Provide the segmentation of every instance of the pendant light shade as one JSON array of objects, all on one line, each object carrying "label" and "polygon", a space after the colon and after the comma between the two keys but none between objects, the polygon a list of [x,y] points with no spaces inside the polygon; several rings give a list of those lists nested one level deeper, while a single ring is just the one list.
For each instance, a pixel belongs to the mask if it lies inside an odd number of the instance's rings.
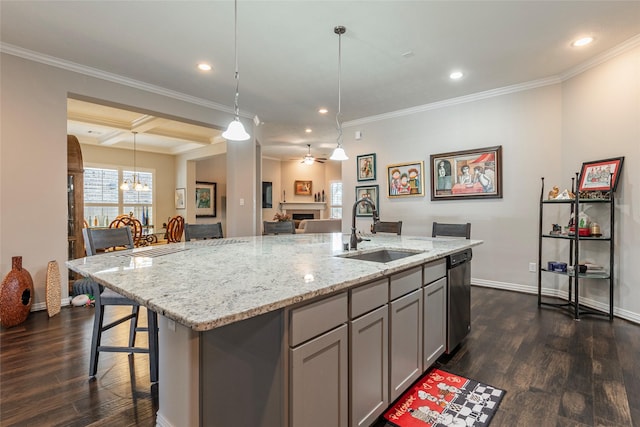
[{"label": "pendant light shade", "polygon": [[341,121],[340,123],[341,107],[341,36],[346,32],[346,28],[343,26],[336,26],[334,29],[334,33],[338,35],[339,42],[338,57],[338,111],[336,115],[337,133],[337,146],[330,157],[331,160],[336,160],[340,161],[349,160],[342,146],[342,139],[343,135]]},{"label": "pendant light shade", "polygon": [[244,141],[250,138],[250,135],[246,132],[244,127],[240,121],[238,116],[229,125],[226,131],[222,133],[222,137],[228,140],[235,141]]},{"label": "pendant light shade", "polygon": [[250,138],[250,136],[245,130],[239,118],[239,108],[238,104],[239,92],[239,74],[238,67],[237,28],[237,0],[234,0],[234,41],[235,63],[235,74],[236,88],[234,104],[235,119],[230,123],[226,131],[222,133],[222,137],[228,140],[235,141],[244,141]]},{"label": "pendant light shade", "polygon": [[336,160],[341,161],[348,160],[349,158],[344,150],[341,146],[337,146],[334,150],[330,158],[332,160]]}]

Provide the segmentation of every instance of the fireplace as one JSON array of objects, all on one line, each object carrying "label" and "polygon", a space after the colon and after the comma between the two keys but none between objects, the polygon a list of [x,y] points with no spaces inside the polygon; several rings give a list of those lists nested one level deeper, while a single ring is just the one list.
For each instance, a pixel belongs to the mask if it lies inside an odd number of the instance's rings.
[{"label": "fireplace", "polygon": [[292,215],[292,219],[298,221],[308,219],[314,219],[315,217],[313,213],[293,213]]},{"label": "fireplace", "polygon": [[325,202],[280,202],[279,207],[285,213],[290,215],[294,220],[311,219],[323,219],[325,214],[326,204]]},{"label": "fireplace", "polygon": [[309,211],[305,212],[297,212],[293,211],[295,212],[291,212],[291,216],[296,228],[298,228],[300,223],[302,220],[311,219],[316,219],[319,217],[317,213]]}]

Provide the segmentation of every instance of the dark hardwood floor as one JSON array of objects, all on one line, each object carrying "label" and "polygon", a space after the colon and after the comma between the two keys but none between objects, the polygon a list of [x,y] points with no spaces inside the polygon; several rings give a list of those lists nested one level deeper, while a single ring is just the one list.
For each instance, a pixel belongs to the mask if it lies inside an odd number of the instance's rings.
[{"label": "dark hardwood floor", "polygon": [[[155,426],[155,412],[158,408],[157,385],[150,385],[148,358],[146,354],[101,353],[97,377],[91,381],[88,376],[89,355],[94,308],[82,308],[63,307],[59,315],[49,318],[46,311],[32,312],[24,323],[9,329],[0,328],[0,426]],[[127,343],[128,323],[117,327],[103,335],[103,345]],[[130,307],[108,307],[104,322],[111,315],[130,311]],[[147,345],[147,333],[138,333],[137,345]],[[141,324],[146,324],[146,310],[142,310]]]},{"label": "dark hardwood floor", "polygon": [[[591,317],[576,321],[563,312],[548,308],[538,309],[536,296],[484,288],[472,287],[472,331],[456,354],[439,360],[440,368],[505,389],[507,393],[492,423],[491,427],[538,426],[578,427],[583,426],[604,426],[609,427],[640,426],[640,326],[620,319],[609,320]],[[87,374],[93,310],[85,308],[63,308],[59,315],[49,319],[44,311],[32,313],[25,323],[9,329],[0,328],[0,422],[1,426],[154,426],[157,408],[157,388],[149,383],[148,359],[146,355],[102,354],[96,380],[89,380]]]}]

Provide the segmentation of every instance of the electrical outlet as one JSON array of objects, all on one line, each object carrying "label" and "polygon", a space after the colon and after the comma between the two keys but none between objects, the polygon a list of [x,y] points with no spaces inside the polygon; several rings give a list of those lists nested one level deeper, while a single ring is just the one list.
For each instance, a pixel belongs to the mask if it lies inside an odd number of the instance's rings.
[{"label": "electrical outlet", "polygon": [[538,271],[536,269],[536,263],[529,263],[529,272],[534,272]]}]

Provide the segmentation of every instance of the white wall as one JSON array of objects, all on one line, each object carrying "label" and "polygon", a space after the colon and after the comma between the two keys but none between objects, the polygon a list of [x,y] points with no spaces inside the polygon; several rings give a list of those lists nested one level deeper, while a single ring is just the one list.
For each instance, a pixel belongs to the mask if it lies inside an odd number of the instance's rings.
[{"label": "white wall", "polygon": [[[474,250],[473,278],[533,286],[537,277],[528,271],[528,263],[537,260],[537,233],[538,203],[541,176],[552,182],[559,182],[560,154],[554,155],[561,143],[561,90],[559,84],[536,89],[371,123],[356,127],[364,134],[361,141],[346,141],[346,148],[350,157],[373,152],[377,161],[376,182],[366,181],[367,185],[378,184],[380,192],[380,216],[383,221],[403,220],[403,234],[430,236],[432,222],[472,222],[472,238],[484,240],[484,244]],[[503,173],[503,199],[430,201],[430,177],[429,157],[432,154],[486,147],[502,145]],[[425,197],[387,198],[387,164],[424,161],[425,169],[422,178],[426,188]],[[355,198],[354,189],[356,185],[356,162],[350,160],[343,163],[342,174],[344,182],[345,207],[349,215]],[[360,230],[369,230],[370,219],[361,217],[356,221]],[[344,134],[354,135],[353,128]]]},{"label": "white wall", "polygon": [[[350,157],[373,152],[377,154],[377,182],[381,191],[380,210],[382,220],[403,220],[403,234],[430,235],[432,221],[472,223],[472,238],[484,240],[484,244],[475,248],[472,275],[476,283],[536,293],[537,275],[528,271],[528,263],[537,261],[539,206],[541,176],[545,178],[545,194],[555,184],[561,189],[568,188],[583,162],[625,155],[625,162],[617,197],[615,306],[617,313],[640,322],[640,292],[637,287],[640,275],[633,264],[640,256],[640,193],[635,172],[640,165],[640,50],[636,48],[562,83],[393,118],[347,125],[345,147]],[[430,154],[494,146],[503,146],[503,199],[448,201],[431,201],[429,192]],[[425,161],[424,181],[428,189],[424,197],[387,198],[386,167],[391,163]],[[355,163],[350,160],[342,165],[346,209],[354,202],[354,188],[357,184]],[[607,303],[607,294],[596,284],[584,294],[597,304]],[[542,258],[566,255],[561,247],[546,250]],[[559,212],[544,227],[551,228],[551,222],[568,222],[567,214]],[[544,278],[544,288],[558,289],[558,279]],[[369,219],[358,219],[358,227],[364,231],[369,227]],[[351,138],[355,130],[362,130],[363,138],[360,142]]]},{"label": "white wall", "polygon": [[[282,190],[286,191],[286,202],[314,202],[314,195],[295,195],[294,184],[295,180],[307,180],[312,181],[312,193],[315,194],[324,190],[326,195],[329,189],[326,187],[325,168],[324,164],[316,163],[310,165],[306,165],[299,160],[281,161],[281,174]],[[281,191],[278,201],[282,201],[284,196]]]},{"label": "white wall", "polygon": [[[11,269],[11,256],[23,255],[23,265],[33,276],[35,291],[34,305],[38,308],[44,308],[46,271],[48,262],[55,259],[60,266],[63,296],[67,294],[67,270],[64,266],[67,256],[66,156],[67,134],[67,97],[71,94],[108,101],[116,104],[127,105],[139,110],[147,110],[182,118],[190,119],[222,128],[233,118],[232,114],[219,111],[205,106],[88,76],[3,53],[0,59],[0,188],[0,273],[3,277]],[[249,163],[252,170],[254,162],[251,150],[247,151],[237,164]],[[248,204],[241,214],[234,216],[241,222],[252,205]],[[244,193],[243,183],[239,183],[235,190]],[[246,127],[253,129],[252,121],[243,120]],[[188,169],[176,165],[175,169],[188,173]],[[249,192],[256,186],[251,183]]]},{"label": "white wall", "polygon": [[[562,170],[566,173],[579,172],[582,162],[625,156],[616,194],[616,213],[615,254],[616,266],[614,270],[615,288],[615,306],[626,312],[631,312],[640,318],[640,273],[634,264],[640,260],[640,182],[638,178],[640,167],[640,46],[633,50],[612,59],[603,64],[573,78],[563,83],[563,121]],[[598,301],[607,301],[606,289],[596,286],[583,286],[584,295]],[[606,222],[608,215],[600,209],[592,208],[586,212],[599,222]],[[584,256],[602,260],[594,251],[587,251]]]}]

